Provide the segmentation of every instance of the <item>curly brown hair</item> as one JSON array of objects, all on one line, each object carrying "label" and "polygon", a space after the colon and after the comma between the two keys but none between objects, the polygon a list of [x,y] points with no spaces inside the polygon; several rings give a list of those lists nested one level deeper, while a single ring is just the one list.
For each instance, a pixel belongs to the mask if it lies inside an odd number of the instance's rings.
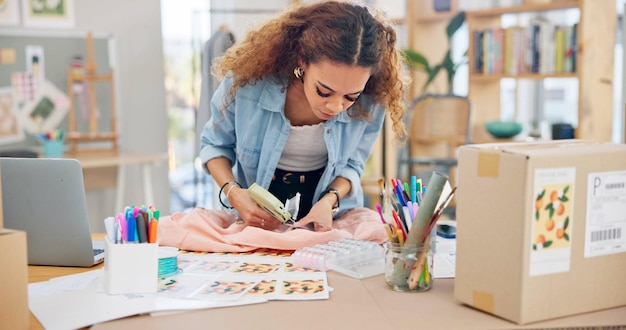
[{"label": "curly brown hair", "polygon": [[[225,54],[214,62],[213,73],[220,79],[231,74],[235,81],[225,99],[226,106],[233,102],[237,88],[250,84],[271,75],[283,81],[290,81],[295,78],[292,72],[298,64],[298,57],[306,64],[317,63],[324,60],[354,66],[367,67],[372,69],[372,74],[363,91],[374,103],[381,104],[389,114],[392,121],[392,128],[398,139],[403,139],[406,133],[403,120],[406,109],[403,100],[405,90],[408,83],[408,77],[403,69],[401,55],[396,46],[397,37],[393,28],[379,12],[373,15],[368,8],[346,2],[327,1],[308,5],[296,5],[248,33],[243,40],[228,49]],[[349,110],[349,114],[354,117],[369,117],[358,101]]]}]

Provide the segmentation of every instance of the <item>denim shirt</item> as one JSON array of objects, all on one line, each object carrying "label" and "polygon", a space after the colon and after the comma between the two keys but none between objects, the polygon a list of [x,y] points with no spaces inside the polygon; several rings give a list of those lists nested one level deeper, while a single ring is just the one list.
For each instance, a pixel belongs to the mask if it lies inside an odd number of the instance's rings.
[{"label": "denim shirt", "polygon": [[[222,112],[224,96],[233,84],[233,78],[225,78],[216,91],[211,102],[211,117],[204,127],[201,138],[200,158],[206,169],[206,162],[214,158],[225,157],[231,161],[235,178],[245,188],[255,182],[268,189],[290,131],[290,121],[285,117],[286,83],[269,78],[257,81],[254,85],[249,84],[238,89],[234,102]],[[320,194],[338,176],[348,179],[352,185],[350,193],[341,200],[339,213],[357,207],[363,206],[363,193],[360,179],[366,162],[382,126],[385,112],[381,106],[374,106],[366,95],[361,95],[358,100],[364,108],[370,111],[370,120],[350,118],[345,111],[324,123],[324,138],[328,152],[328,162],[314,194],[314,203],[320,198]]]}]

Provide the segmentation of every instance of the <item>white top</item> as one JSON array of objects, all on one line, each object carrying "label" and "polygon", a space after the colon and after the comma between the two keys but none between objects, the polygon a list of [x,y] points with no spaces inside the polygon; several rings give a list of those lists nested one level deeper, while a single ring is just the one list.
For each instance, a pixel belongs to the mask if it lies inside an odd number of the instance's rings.
[{"label": "white top", "polygon": [[323,123],[313,125],[291,126],[289,135],[285,146],[278,163],[277,167],[283,170],[304,172],[319,169],[326,165],[328,158],[328,154],[324,138],[324,130]]}]

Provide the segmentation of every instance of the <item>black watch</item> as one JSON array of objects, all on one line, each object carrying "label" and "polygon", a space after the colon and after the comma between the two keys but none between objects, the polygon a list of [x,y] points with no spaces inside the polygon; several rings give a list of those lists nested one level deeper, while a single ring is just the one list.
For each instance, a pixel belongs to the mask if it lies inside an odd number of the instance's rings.
[{"label": "black watch", "polygon": [[335,205],[334,205],[332,209],[332,213],[333,215],[337,213],[339,211],[340,203],[340,195],[338,190],[334,188],[330,187],[329,187],[321,193],[320,198],[320,199],[329,193],[334,193],[337,199],[337,201]]}]

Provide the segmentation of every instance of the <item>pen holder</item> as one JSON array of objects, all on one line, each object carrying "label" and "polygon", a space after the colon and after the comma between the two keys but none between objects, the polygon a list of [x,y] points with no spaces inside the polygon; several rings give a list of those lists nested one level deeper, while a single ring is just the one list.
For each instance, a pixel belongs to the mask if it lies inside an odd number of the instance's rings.
[{"label": "pen holder", "polygon": [[43,146],[43,156],[47,158],[60,157],[62,157],[64,153],[64,149],[63,140],[46,140],[42,142]]},{"label": "pen holder", "polygon": [[158,249],[159,247],[157,243],[143,243],[115,244],[106,239],[105,244],[104,281],[104,286],[106,293],[111,294],[144,293],[155,293],[157,290],[158,278]]},{"label": "pen holder", "polygon": [[[387,242],[385,246],[385,283],[395,291],[406,292],[417,292],[426,291],[432,288],[433,280],[432,276],[433,272],[433,252],[429,243],[416,245],[412,244],[406,245],[402,245],[398,243]],[[402,267],[397,266],[398,263],[402,263]],[[400,271],[403,274],[396,274]]]}]

